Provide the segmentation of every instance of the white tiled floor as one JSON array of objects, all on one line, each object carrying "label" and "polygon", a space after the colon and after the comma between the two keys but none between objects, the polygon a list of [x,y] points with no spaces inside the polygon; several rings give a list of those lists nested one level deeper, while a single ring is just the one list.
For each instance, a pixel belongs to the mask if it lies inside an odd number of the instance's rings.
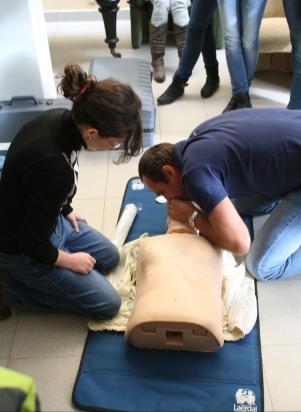
[{"label": "white tiled floor", "polygon": [[[0,364],[31,375],[36,383],[44,411],[66,411],[75,410],[70,399],[87,331],[85,319],[76,315],[20,312],[8,320],[0,323]],[[301,280],[300,276],[295,279],[268,284],[258,284],[259,302],[265,386],[265,403],[267,411],[301,411],[301,387],[300,383],[301,367]],[[112,163],[113,153],[90,153],[82,153],[79,190],[74,204],[79,212],[87,217],[89,222],[107,235],[111,236],[118,214],[124,189],[128,178],[137,175],[137,164],[139,159],[132,159],[129,164],[116,166]],[[202,121],[221,113],[229,98],[231,88],[223,51],[218,51],[221,76],[221,87],[211,99],[203,100],[199,96],[199,91],[204,79],[204,71],[201,60],[197,65],[185,91],[185,97],[171,105],[158,108],[157,140],[173,142],[188,136],[193,127]],[[105,36],[102,22],[92,22],[68,23],[47,23],[54,75],[61,71],[66,63],[78,62],[87,70],[91,57],[108,56],[109,52],[103,40]],[[285,73],[262,73],[254,80],[251,95],[255,107],[285,107],[288,100],[290,77]],[[149,47],[144,46],[137,50],[131,49],[129,21],[118,21],[119,50],[123,57],[132,57],[149,58]],[[168,47],[166,57],[167,81],[163,84],[154,84],[153,90],[155,99],[161,94],[169,83],[177,65],[176,51],[174,47]]]}]

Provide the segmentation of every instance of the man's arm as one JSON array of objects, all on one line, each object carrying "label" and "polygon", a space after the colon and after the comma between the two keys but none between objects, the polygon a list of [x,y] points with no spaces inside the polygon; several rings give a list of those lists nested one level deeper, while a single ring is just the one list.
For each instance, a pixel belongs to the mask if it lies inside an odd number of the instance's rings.
[{"label": "man's arm", "polygon": [[[195,225],[202,235],[215,245],[236,254],[245,254],[248,252],[250,245],[250,236],[247,228],[229,198],[226,197],[217,205],[207,217],[201,211],[195,219]],[[184,222],[187,222],[192,213],[195,209],[192,203],[183,201],[174,198],[168,205],[168,212],[171,218]]]}]

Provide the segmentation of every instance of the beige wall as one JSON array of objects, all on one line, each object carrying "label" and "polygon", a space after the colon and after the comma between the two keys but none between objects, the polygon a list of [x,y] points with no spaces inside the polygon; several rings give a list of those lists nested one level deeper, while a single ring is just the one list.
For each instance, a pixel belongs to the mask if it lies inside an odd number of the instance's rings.
[{"label": "beige wall", "polygon": [[[42,0],[44,10],[68,10],[85,9],[89,9],[93,10],[98,8],[98,5],[93,0],[93,2],[89,0]],[[118,5],[120,7],[128,7],[128,5],[125,0],[120,0],[120,1]]]},{"label": "beige wall", "polygon": [[95,9],[97,6],[95,2],[94,5],[91,1],[87,0],[42,0],[43,6],[45,10],[60,10],[81,9]]}]

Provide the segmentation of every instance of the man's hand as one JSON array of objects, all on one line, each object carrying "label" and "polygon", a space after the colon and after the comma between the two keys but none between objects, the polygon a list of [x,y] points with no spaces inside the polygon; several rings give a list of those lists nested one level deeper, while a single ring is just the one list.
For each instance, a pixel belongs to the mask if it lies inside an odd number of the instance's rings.
[{"label": "man's hand", "polygon": [[79,228],[77,222],[77,220],[83,221],[83,222],[87,223],[87,220],[83,217],[78,214],[74,211],[73,211],[65,217],[68,219],[72,226],[75,232],[79,232]]},{"label": "man's hand", "polygon": [[96,262],[95,258],[89,254],[84,252],[78,252],[70,254],[63,251],[59,250],[59,254],[56,263],[55,261],[55,266],[57,266],[65,268],[81,274],[86,274],[90,273],[94,266]]},{"label": "man's hand", "polygon": [[194,206],[191,202],[192,201],[185,201],[177,199],[173,199],[168,202],[168,215],[173,219],[184,223],[188,223],[189,219],[189,218],[193,212],[196,208]]}]

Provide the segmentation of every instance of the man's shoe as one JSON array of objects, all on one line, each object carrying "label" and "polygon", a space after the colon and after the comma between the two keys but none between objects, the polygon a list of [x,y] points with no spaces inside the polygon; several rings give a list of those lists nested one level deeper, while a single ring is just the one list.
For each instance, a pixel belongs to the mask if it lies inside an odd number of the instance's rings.
[{"label": "man's shoe", "polygon": [[157,101],[159,105],[164,105],[169,104],[173,102],[182,96],[183,96],[184,92],[184,88],[188,85],[187,80],[182,79],[174,75],[173,80],[169,87],[167,89],[157,100]]}]

